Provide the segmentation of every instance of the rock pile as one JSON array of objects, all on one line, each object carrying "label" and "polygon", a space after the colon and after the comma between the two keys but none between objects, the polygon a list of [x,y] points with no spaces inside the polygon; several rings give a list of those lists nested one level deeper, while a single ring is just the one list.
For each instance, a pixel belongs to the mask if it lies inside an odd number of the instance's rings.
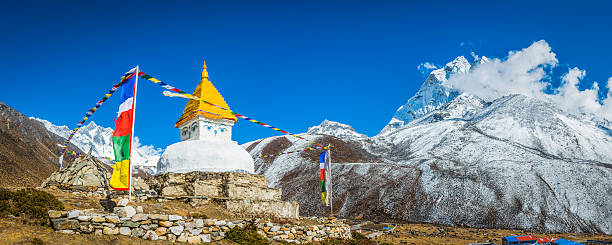
[{"label": "rock pile", "polygon": [[83,191],[94,188],[105,188],[109,186],[110,173],[104,163],[92,157],[87,157],[80,159],[76,159],[74,163],[73,163],[62,171],[57,171],[51,174],[51,176],[46,179],[42,185],[42,187],[46,187],[55,186],[64,189],[71,189]]},{"label": "rock pile", "polygon": [[56,231],[67,234],[88,234],[93,233],[97,235],[120,235],[143,238],[150,240],[164,240],[172,242],[186,242],[194,244],[205,243],[224,239],[228,231],[234,227],[243,228],[250,223],[254,223],[257,228],[257,232],[264,237],[273,240],[296,243],[319,241],[332,237],[339,238],[351,238],[350,226],[339,222],[331,221],[325,224],[306,226],[273,223],[269,222],[265,223],[258,219],[254,220],[234,220],[198,219],[176,215],[156,214],[144,214],[142,208],[127,205],[127,201],[120,200],[112,213],[106,214],[101,214],[91,210],[82,210],[60,211],[50,210],[48,213],[53,227]]}]

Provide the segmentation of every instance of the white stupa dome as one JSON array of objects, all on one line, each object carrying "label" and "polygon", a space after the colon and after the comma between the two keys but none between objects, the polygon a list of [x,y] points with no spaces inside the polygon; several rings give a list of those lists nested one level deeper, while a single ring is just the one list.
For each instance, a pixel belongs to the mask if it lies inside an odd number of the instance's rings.
[{"label": "white stupa dome", "polygon": [[239,172],[254,173],[254,163],[252,158],[249,153],[234,141],[226,141],[214,139],[204,139],[202,140],[192,140],[179,142],[168,146],[162,155],[158,164],[158,174],[169,173],[167,172],[178,173],[182,173],[194,171],[219,172]]}]

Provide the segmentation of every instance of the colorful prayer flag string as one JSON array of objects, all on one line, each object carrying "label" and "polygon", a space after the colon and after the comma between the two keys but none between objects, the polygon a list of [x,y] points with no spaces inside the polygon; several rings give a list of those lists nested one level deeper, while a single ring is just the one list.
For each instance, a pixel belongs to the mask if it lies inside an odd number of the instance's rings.
[{"label": "colorful prayer flag string", "polygon": [[104,95],[95,105],[94,107],[90,109],[85,113],[85,117],[77,123],[77,127],[73,130],[69,136],[65,141],[62,147],[61,156],[65,153],[67,145],[76,133],[84,124],[101,106],[114,92],[133,76],[135,73],[136,68],[133,68],[122,76],[120,82],[112,87],[109,92]]},{"label": "colorful prayer flag string", "polygon": [[227,111],[239,118],[252,122],[257,124],[280,132],[306,141],[317,145],[320,147],[326,147],[318,143],[307,139],[302,136],[285,131],[254,119],[234,112],[227,108],[222,107],[197,97],[191,94],[189,94],[181,90],[163,82],[143,72],[139,72],[139,76],[144,79],[148,80],[168,90],[172,91],[177,93],[172,93],[165,90],[163,94],[170,97],[181,97],[183,98],[199,100],[210,105]]},{"label": "colorful prayer flag string", "polygon": [[280,153],[272,154],[270,155],[260,156],[257,158],[264,158],[278,156],[286,154],[296,153],[300,152],[309,151],[320,149],[322,149],[326,150],[331,148],[329,147],[323,146],[325,147],[310,147],[303,149],[292,151]]},{"label": "colorful prayer flag string", "polygon": [[[84,157],[88,156],[87,154],[75,152],[76,151],[66,151],[67,154],[73,155],[77,157]],[[109,160],[115,160],[109,157],[96,157],[94,158]]]}]

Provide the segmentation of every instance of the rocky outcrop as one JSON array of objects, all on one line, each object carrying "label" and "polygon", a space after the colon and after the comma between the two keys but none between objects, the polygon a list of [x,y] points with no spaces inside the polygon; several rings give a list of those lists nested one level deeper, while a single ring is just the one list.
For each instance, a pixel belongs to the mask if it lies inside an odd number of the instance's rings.
[{"label": "rocky outcrop", "polygon": [[[281,196],[282,192],[280,188],[270,188],[265,177],[261,175],[229,172],[200,172],[196,171],[187,173],[170,173],[149,177],[144,179],[145,183],[137,185],[143,190],[137,190],[144,192],[152,190],[164,198],[196,200],[200,202],[213,202],[232,212],[249,217],[264,217],[299,218],[299,205],[295,202],[285,202],[281,201]],[[144,190],[149,187],[151,190]]]},{"label": "rocky outcrop", "polygon": [[54,172],[50,177],[46,179],[42,186],[47,187],[51,186],[77,188],[83,187],[84,188],[96,188],[100,187],[105,188],[109,186],[110,173],[104,163],[92,157],[87,157],[78,159],[71,165],[61,171]]}]

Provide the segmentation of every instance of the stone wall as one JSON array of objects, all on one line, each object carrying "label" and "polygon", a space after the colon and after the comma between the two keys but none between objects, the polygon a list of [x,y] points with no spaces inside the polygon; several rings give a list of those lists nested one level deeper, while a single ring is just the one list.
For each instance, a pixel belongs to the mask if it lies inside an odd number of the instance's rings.
[{"label": "stone wall", "polygon": [[195,196],[224,197],[238,199],[263,200],[280,200],[281,193],[280,189],[274,188],[269,188],[267,181],[264,176],[260,175],[228,172],[203,172],[196,171],[187,173],[168,173],[145,178],[144,180],[151,189],[155,190],[163,196],[172,197]]},{"label": "stone wall", "polygon": [[324,224],[316,225],[298,225],[264,222],[259,219],[251,220],[233,220],[199,219],[177,215],[155,214],[142,214],[142,207],[123,206],[120,200],[113,213],[97,213],[91,210],[48,211],[52,226],[56,231],[67,234],[120,235],[143,238],[149,240],[164,240],[172,242],[185,242],[197,244],[221,240],[225,238],[227,232],[234,227],[243,228],[250,223],[256,224],[258,234],[267,239],[294,243],[302,243],[319,241],[329,238],[351,238],[350,226],[333,220],[322,219],[321,221],[328,221]]},{"label": "stone wall", "polygon": [[193,205],[202,204],[212,201],[233,212],[245,217],[269,217],[290,218],[297,219],[299,216],[299,205],[295,202],[287,202],[281,201],[282,190],[278,188],[270,188],[266,179],[262,175],[228,172],[196,172],[186,173],[168,173],[150,177],[140,180],[135,180],[136,193],[151,191],[160,194],[160,198],[169,199],[184,199],[198,201]]}]

